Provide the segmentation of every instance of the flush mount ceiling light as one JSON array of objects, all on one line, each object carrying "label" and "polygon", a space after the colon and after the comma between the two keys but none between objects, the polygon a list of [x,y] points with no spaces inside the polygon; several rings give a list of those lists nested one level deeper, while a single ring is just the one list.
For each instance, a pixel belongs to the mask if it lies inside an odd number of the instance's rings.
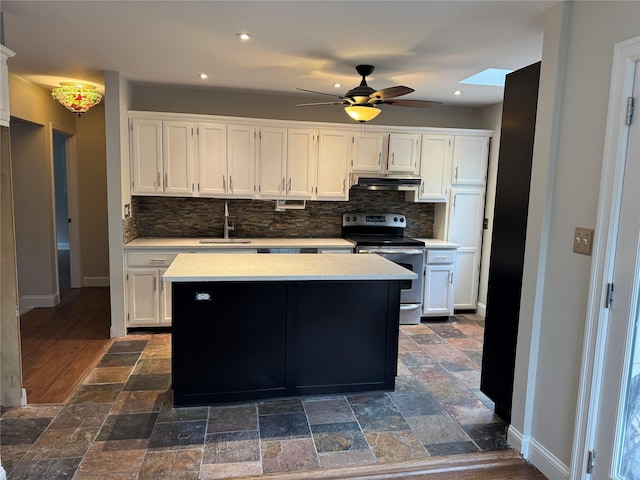
[{"label": "flush mount ceiling light", "polygon": [[372,120],[378,116],[381,111],[379,108],[371,106],[355,105],[345,107],[346,113],[353,119],[359,122],[363,123]]},{"label": "flush mount ceiling light", "polygon": [[241,40],[246,41],[250,39],[251,39],[252,35],[248,33],[244,32],[241,32],[236,34],[236,36]]},{"label": "flush mount ceiling light", "polygon": [[199,76],[199,78],[203,80],[208,79],[208,75],[205,73],[201,73],[197,76]]},{"label": "flush mount ceiling light", "polygon": [[70,82],[61,82],[61,87],[53,89],[52,93],[52,97],[72,112],[80,115],[87,112],[91,108],[100,102],[102,98],[102,93],[97,90],[95,86]]}]

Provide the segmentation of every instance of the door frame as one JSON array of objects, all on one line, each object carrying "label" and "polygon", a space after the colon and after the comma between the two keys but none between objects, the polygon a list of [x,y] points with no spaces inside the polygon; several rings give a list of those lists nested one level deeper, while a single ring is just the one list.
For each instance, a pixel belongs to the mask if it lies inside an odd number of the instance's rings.
[{"label": "door frame", "polygon": [[[65,144],[67,187],[67,197],[68,215],[72,220],[69,224],[70,272],[71,288],[83,288],[81,245],[79,200],[78,181],[77,146],[77,141],[75,132],[50,122],[49,126],[50,132],[50,138],[53,146],[53,135],[54,131],[61,133],[66,137]],[[52,190],[53,194],[52,203],[54,219],[53,225],[56,226],[55,219],[56,214],[55,195],[55,185],[53,149],[52,147],[51,169],[52,167]],[[56,255],[55,259],[56,273],[60,272]],[[60,290],[58,276],[56,274],[56,280],[58,295]],[[54,235],[54,242],[57,236]]]},{"label": "door frame", "polygon": [[[609,312],[604,303],[608,283],[612,282],[616,247],[629,128],[624,122],[628,99],[632,94],[636,62],[640,62],[640,36],[615,44],[602,168],[599,200],[591,269],[582,360],[571,461],[570,480],[587,479],[587,454],[595,439],[601,393],[600,387],[603,374],[604,349]],[[640,112],[638,112],[634,121],[640,121]]]}]

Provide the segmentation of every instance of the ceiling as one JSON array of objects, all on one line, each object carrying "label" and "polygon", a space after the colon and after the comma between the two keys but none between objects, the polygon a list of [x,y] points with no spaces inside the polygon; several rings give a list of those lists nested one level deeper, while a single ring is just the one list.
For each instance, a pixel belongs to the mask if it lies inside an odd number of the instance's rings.
[{"label": "ceiling", "polygon": [[[502,102],[502,88],[493,86],[459,85],[459,81],[490,67],[515,70],[540,60],[542,49],[541,13],[557,1],[364,1],[241,1],[140,0],[136,1],[46,1],[2,0],[5,45],[17,54],[9,62],[9,71],[48,88],[66,80],[77,80],[103,85],[103,70],[117,71],[130,81],[300,95],[296,87],[341,95],[360,82],[354,65],[371,64],[377,68],[367,81],[375,90],[403,84],[416,90],[402,99],[441,101],[448,105],[480,106]],[[236,37],[237,32],[249,32],[253,37],[244,43]],[[331,98],[309,94],[309,101],[325,101]],[[198,77],[203,71],[210,77],[206,81]],[[458,88],[464,92],[459,97],[452,94]]]}]

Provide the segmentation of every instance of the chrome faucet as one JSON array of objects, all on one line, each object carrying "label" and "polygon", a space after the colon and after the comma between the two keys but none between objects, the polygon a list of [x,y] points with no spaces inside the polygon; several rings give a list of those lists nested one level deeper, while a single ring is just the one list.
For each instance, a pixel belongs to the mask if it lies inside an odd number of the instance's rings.
[{"label": "chrome faucet", "polygon": [[229,232],[235,230],[235,223],[233,223],[230,227],[228,220],[229,216],[228,209],[228,205],[226,201],[225,200],[224,209],[224,219],[223,234],[223,238],[228,239],[229,237]]}]

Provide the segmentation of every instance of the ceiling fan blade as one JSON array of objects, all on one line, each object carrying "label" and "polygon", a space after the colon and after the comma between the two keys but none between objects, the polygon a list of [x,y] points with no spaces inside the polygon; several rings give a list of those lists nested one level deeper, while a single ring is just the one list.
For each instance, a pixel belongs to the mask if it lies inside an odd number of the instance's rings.
[{"label": "ceiling fan blade", "polygon": [[300,88],[296,88],[297,90],[305,92],[323,95],[335,97],[342,99],[343,97],[339,95],[320,92],[304,89]]},{"label": "ceiling fan blade", "polygon": [[413,100],[389,100],[387,101],[379,102],[379,104],[385,104],[397,106],[410,107],[426,108],[430,107],[434,107],[442,105],[442,102],[431,101]]},{"label": "ceiling fan blade", "polygon": [[344,102],[318,102],[314,103],[309,103],[299,104],[293,105],[297,107],[300,106],[309,106],[328,105],[338,105],[347,104]]},{"label": "ceiling fan blade", "polygon": [[382,99],[382,100],[390,98],[393,98],[411,93],[415,91],[414,89],[404,86],[395,86],[393,87],[389,87],[375,92],[370,95],[371,98]]}]

